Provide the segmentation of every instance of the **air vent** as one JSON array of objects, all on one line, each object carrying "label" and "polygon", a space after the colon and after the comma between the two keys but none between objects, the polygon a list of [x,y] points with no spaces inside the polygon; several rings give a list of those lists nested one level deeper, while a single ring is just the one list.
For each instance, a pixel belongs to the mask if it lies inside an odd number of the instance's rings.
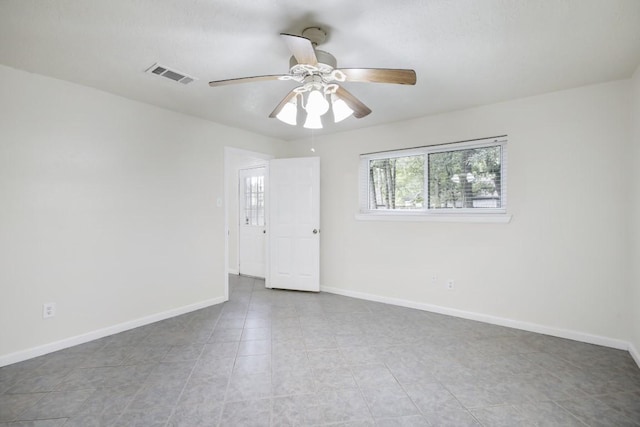
[{"label": "air vent", "polygon": [[193,77],[181,72],[174,69],[171,69],[163,65],[156,63],[147,69],[146,72],[160,76],[183,84],[187,84],[192,82],[197,79]]}]

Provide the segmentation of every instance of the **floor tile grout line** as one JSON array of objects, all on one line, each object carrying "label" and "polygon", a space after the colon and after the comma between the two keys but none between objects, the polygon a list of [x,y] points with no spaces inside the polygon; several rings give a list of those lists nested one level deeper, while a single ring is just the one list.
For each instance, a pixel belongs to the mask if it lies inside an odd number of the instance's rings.
[{"label": "floor tile grout line", "polygon": [[200,360],[205,350],[206,346],[210,339],[221,316],[221,313],[219,313],[214,323],[210,333],[207,340],[203,345],[187,378],[174,404],[170,414],[164,426],[168,426],[170,421],[174,415],[178,405],[187,387]]},{"label": "floor tile grout line", "polygon": [[[270,350],[269,355],[270,367],[269,371],[270,385],[270,405],[269,422],[269,426],[274,426],[274,409],[273,371],[273,332],[272,325],[270,322],[269,341]],[[250,301],[253,300],[255,291],[256,282],[254,279],[252,286],[252,291]]]},{"label": "floor tile grout line", "polygon": [[[231,372],[229,374],[223,399],[221,404],[221,408],[217,423],[215,425],[219,427],[222,423],[224,412],[226,408],[230,384],[234,373],[238,355],[240,342],[241,342],[242,334],[244,331],[244,325],[247,319],[249,309],[249,305],[248,303],[244,317],[242,330],[238,341],[233,359],[233,364],[231,368]],[[221,318],[225,310],[224,309],[219,313]]]},{"label": "floor tile grout line", "polygon": [[[437,384],[446,390],[467,413],[477,422],[481,425],[480,421],[472,414],[469,408],[462,404],[456,395],[449,390],[443,383],[436,379],[432,384]],[[427,415],[419,408],[417,402],[416,403],[406,390],[405,385],[403,385],[393,373],[386,363],[384,364],[389,370],[392,374],[400,386],[407,395],[417,409],[420,414],[424,417]]]},{"label": "floor tile grout line", "polygon": [[[15,416],[17,417],[7,422],[15,422],[22,421],[22,419],[20,416],[26,412],[32,407],[36,406],[43,399],[44,399],[45,395],[51,392],[39,392],[37,393],[22,393],[25,394],[42,394],[42,396],[34,402],[33,402],[31,406],[27,407],[17,415]],[[28,421],[33,421],[31,420],[25,420]]]},{"label": "floor tile grout line", "polygon": [[[351,372],[351,370],[350,369],[350,373],[354,379],[354,380],[362,398],[365,403],[366,404],[372,419],[373,419],[375,424],[375,418],[372,411],[371,406],[367,400],[362,389],[362,388]],[[412,403],[418,412],[420,412],[419,410],[411,399],[411,403]],[[395,381],[399,383],[395,377],[394,375],[394,377]],[[387,364],[383,365],[388,369],[389,368],[385,365]],[[393,373],[391,373],[392,375],[393,377]],[[408,394],[407,397],[409,397]]]},{"label": "floor tile grout line", "polygon": [[570,416],[575,419],[579,422],[587,427],[589,427],[589,424],[588,424],[583,420],[577,416],[557,402],[552,400],[551,402],[555,405],[560,408]]},{"label": "floor tile grout line", "polygon": [[[618,410],[605,402],[600,401],[596,396],[588,396],[597,400],[598,400],[605,405],[610,409],[617,413],[618,415],[623,417],[627,420],[636,424],[640,425],[640,420],[635,420],[631,418],[624,412]],[[561,401],[553,401],[553,403],[560,407],[586,425],[590,426],[590,424],[584,419],[576,415],[570,410],[566,408],[562,405]],[[613,394],[618,394],[616,393],[610,393]]]}]

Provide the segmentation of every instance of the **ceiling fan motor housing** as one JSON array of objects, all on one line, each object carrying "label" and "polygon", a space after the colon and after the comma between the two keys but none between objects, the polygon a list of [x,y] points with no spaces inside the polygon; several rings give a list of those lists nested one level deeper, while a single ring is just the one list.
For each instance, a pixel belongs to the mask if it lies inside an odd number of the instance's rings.
[{"label": "ceiling fan motor housing", "polygon": [[[323,73],[330,72],[337,67],[337,61],[335,57],[329,53],[325,51],[319,50],[315,50],[316,57],[318,63],[316,67],[319,72]],[[294,67],[298,65],[304,65],[308,66],[308,64],[299,64],[293,55],[290,59],[290,68],[293,72]]]}]

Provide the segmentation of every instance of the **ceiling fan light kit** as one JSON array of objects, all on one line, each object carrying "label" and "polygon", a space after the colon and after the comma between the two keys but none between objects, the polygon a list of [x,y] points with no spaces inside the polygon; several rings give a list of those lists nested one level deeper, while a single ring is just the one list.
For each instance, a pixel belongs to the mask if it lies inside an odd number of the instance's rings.
[{"label": "ceiling fan light kit", "polygon": [[304,127],[308,129],[322,129],[321,115],[309,114],[307,114],[306,121],[305,119]]},{"label": "ceiling fan light kit", "polygon": [[338,69],[335,57],[328,52],[317,50],[316,46],[326,40],[326,33],[320,28],[313,27],[303,30],[302,36],[280,33],[292,55],[288,74],[259,76],[213,81],[209,83],[211,87],[240,83],[269,80],[294,81],[300,84],[289,92],[269,116],[291,125],[298,125],[298,112],[306,115],[303,127],[311,129],[322,129],[322,117],[332,110],[334,122],[337,123],[351,116],[363,118],[372,112],[368,107],[339,84],[343,82],[368,82],[416,85],[416,74],[414,70],[404,69]]},{"label": "ceiling fan light kit", "polygon": [[344,100],[341,99],[334,94],[331,95],[332,101],[332,107],[334,118],[334,122],[337,123],[349,117],[353,114],[353,110],[346,104]]},{"label": "ceiling fan light kit", "polygon": [[319,89],[310,91],[307,99],[307,103],[305,109],[308,114],[320,116],[324,115],[329,109],[329,104],[324,95]]},{"label": "ceiling fan light kit", "polygon": [[293,126],[297,125],[297,97],[294,97],[292,101],[286,103],[279,113],[276,116],[276,118],[285,123]]}]

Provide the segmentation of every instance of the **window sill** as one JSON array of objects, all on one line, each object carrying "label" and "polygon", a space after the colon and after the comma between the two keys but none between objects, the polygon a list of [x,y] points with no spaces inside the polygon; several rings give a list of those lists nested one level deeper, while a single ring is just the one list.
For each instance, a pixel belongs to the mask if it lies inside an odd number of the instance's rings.
[{"label": "window sill", "polygon": [[469,223],[510,223],[512,215],[508,214],[496,213],[456,214],[452,213],[448,214],[429,214],[407,213],[357,213],[354,218],[359,221],[389,221],[412,222],[446,222]]}]

